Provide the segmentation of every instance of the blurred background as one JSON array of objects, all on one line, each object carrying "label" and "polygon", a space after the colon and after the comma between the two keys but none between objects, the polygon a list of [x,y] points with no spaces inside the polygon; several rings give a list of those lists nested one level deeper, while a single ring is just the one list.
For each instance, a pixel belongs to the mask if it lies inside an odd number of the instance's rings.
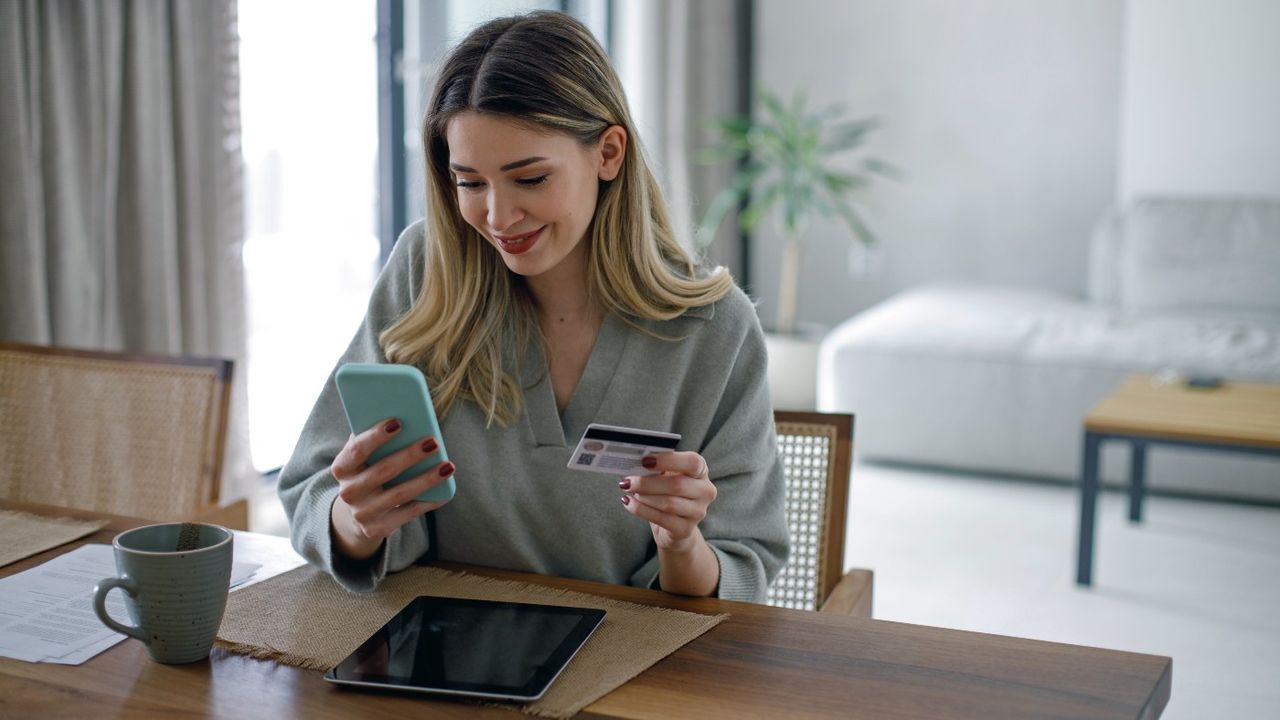
[{"label": "blurred background", "polygon": [[[876,617],[1173,655],[1176,669],[1168,717],[1268,716],[1280,701],[1280,621],[1280,465],[1274,459],[1152,453],[1153,500],[1144,526],[1125,523],[1120,495],[1103,493],[1098,588],[1072,584],[1082,418],[1129,374],[1207,375],[1260,383],[1280,382],[1280,50],[1280,4],[1269,0],[246,0],[135,3],[101,1],[5,3],[0,218],[0,338],[41,344],[234,358],[237,372],[223,494],[250,497],[254,530],[288,533],[271,482],[288,457],[318,392],[361,320],[369,291],[399,232],[423,215],[421,120],[438,60],[469,29],[492,17],[536,9],[562,10],[582,19],[613,58],[683,243],[733,272],[770,332],[770,376],[777,408],[851,412],[857,416],[845,562],[877,570]],[[744,167],[787,171],[743,144],[790,122],[810,133],[821,201],[768,192],[726,193]],[[1128,454],[1104,453],[1104,485],[1123,482]],[[787,202],[811,205],[798,227],[780,219]]]}]

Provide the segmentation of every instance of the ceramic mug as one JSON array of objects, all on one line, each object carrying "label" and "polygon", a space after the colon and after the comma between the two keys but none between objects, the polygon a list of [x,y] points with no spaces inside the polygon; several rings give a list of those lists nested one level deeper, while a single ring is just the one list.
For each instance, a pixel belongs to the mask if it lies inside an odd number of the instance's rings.
[{"label": "ceramic mug", "polygon": [[[221,623],[228,596],[232,563],[232,533],[223,527],[201,523],[166,523],[137,528],[119,534],[113,542],[118,577],[101,580],[94,589],[94,610],[100,620],[110,629],[143,641],[152,659],[158,662],[172,664],[195,662],[207,658]],[[120,624],[108,614],[105,604],[107,594],[115,587],[125,591],[125,604],[133,626]]]}]

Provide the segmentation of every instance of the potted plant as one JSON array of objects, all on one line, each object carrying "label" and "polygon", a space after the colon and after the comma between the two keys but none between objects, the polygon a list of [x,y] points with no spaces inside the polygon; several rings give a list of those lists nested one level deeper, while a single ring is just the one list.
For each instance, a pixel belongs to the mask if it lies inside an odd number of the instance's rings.
[{"label": "potted plant", "polygon": [[744,232],[751,233],[765,216],[772,216],[783,241],[778,312],[776,332],[786,335],[795,333],[797,299],[804,235],[813,218],[837,219],[864,253],[875,245],[875,238],[858,211],[858,196],[876,175],[895,177],[897,173],[891,165],[871,157],[862,158],[856,171],[834,166],[837,159],[862,147],[879,122],[876,118],[848,119],[838,105],[810,112],[801,93],[786,106],[774,94],[760,88],[756,93],[764,112],[762,117],[734,117],[717,122],[718,143],[702,154],[704,162],[739,161],[739,167],[729,183],[711,202],[697,233],[700,246],[708,244],[729,211],[742,205],[738,223]]}]

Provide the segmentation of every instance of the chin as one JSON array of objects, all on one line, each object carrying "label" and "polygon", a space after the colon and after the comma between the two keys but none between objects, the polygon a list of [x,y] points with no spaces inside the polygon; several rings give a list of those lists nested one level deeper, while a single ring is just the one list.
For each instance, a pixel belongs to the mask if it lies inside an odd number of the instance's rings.
[{"label": "chin", "polygon": [[525,256],[514,257],[498,251],[506,267],[513,273],[526,277],[531,277],[539,275],[547,271],[549,269],[537,258]]}]

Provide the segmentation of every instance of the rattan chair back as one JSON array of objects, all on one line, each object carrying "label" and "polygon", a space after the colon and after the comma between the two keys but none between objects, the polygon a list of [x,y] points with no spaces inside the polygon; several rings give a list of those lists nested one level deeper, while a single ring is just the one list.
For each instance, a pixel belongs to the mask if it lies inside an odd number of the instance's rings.
[{"label": "rattan chair back", "polygon": [[786,506],[791,544],[791,558],[767,592],[767,603],[774,606],[811,610],[819,609],[843,575],[846,506],[852,460],[853,416],[848,414],[774,411],[779,454],[783,464],[786,486]]},{"label": "rattan chair back", "polygon": [[175,519],[217,502],[226,434],[232,365],[231,360],[148,356],[0,343],[0,497],[16,501],[64,506],[151,519]]}]

